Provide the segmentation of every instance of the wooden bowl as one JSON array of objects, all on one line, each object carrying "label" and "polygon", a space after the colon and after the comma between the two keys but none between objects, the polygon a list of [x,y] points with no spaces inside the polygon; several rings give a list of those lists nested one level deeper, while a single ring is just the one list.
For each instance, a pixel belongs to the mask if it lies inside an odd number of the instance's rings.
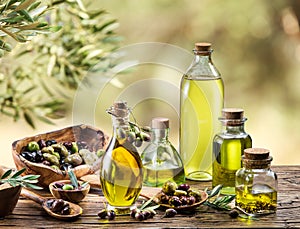
[{"label": "wooden bowl", "polygon": [[192,211],[194,210],[204,203],[208,198],[208,194],[204,191],[199,191],[201,195],[201,199],[200,201],[195,203],[191,205],[186,205],[175,207],[168,204],[162,203],[160,201],[158,197],[157,196],[162,192],[157,193],[153,199],[153,201],[160,205],[161,207],[168,208],[172,208],[179,212],[183,212]]},{"label": "wooden bowl", "polygon": [[[64,190],[60,188],[55,187],[55,183],[67,184],[71,184],[71,181],[69,180],[58,180],[60,181],[51,182],[53,183],[49,184],[49,189],[51,193],[55,198],[60,199],[61,199],[75,203],[77,203],[84,199],[87,194],[88,194],[90,189],[90,185],[88,184],[82,188],[80,189],[68,190]],[[83,182],[82,181],[78,181],[79,185],[82,185]]]},{"label": "wooden bowl", "polygon": [[7,184],[3,184],[0,188],[0,218],[2,218],[12,213],[18,201],[22,187],[20,186],[13,187]]},{"label": "wooden bowl", "polygon": [[[83,141],[87,142],[88,147],[90,151],[96,151],[100,149],[105,149],[107,146],[109,138],[104,132],[96,128],[86,125],[75,125],[77,126],[72,126],[62,129],[29,137],[24,138],[20,140],[14,141],[12,145],[12,153],[13,159],[17,169],[19,170],[25,167],[26,171],[22,175],[29,174],[33,174],[40,175],[38,185],[44,187],[48,187],[50,183],[59,180],[64,180],[69,179],[67,172],[60,170],[55,169],[49,166],[39,163],[30,162],[20,155],[22,148],[26,146],[29,142],[34,141],[39,141],[40,139],[47,140],[54,139],[58,142],[69,141]],[[77,178],[88,174],[92,174],[99,169],[100,160],[91,165],[84,164],[77,166],[72,169]]]}]

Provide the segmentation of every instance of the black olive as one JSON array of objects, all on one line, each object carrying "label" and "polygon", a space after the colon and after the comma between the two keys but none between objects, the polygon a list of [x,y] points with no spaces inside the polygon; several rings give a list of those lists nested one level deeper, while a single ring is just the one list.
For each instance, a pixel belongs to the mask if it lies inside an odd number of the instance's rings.
[{"label": "black olive", "polygon": [[114,211],[112,210],[111,210],[107,212],[107,216],[109,220],[113,220],[114,219],[116,215]]},{"label": "black olive", "polygon": [[31,161],[32,161],[32,157],[31,152],[25,151],[24,150],[21,154],[21,156],[25,158],[26,160]]},{"label": "black olive", "polygon": [[189,196],[187,199],[187,205],[191,205],[195,204],[196,200],[197,199],[193,196]]},{"label": "black olive", "polygon": [[135,218],[135,214],[139,212],[140,211],[136,208],[135,208],[131,210],[130,215],[132,218]]},{"label": "black olive", "polygon": [[108,213],[106,209],[103,209],[99,211],[97,215],[98,215],[99,218],[104,219],[105,219],[108,214],[106,213]]},{"label": "black olive", "polygon": [[71,150],[72,146],[72,142],[68,141],[67,142],[63,142],[63,145],[68,149],[66,150]]},{"label": "black olive", "polygon": [[177,213],[177,211],[175,209],[171,208],[170,208],[166,210],[165,213],[162,218],[166,218],[164,217],[169,218],[174,217]]},{"label": "black olive", "polygon": [[68,171],[68,170],[73,168],[74,167],[70,164],[68,163],[64,163],[62,160],[62,163],[60,167],[60,169],[64,171]]},{"label": "black olive", "polygon": [[178,186],[179,191],[180,190],[187,191],[190,189],[190,185],[186,184],[182,184]]},{"label": "black olive", "polygon": [[42,148],[47,146],[45,140],[41,139],[37,142],[40,148],[41,150]]},{"label": "black olive", "polygon": [[148,219],[152,217],[152,215],[150,211],[146,210],[142,211],[143,216],[144,214],[144,219]]},{"label": "black olive", "polygon": [[189,197],[185,196],[181,196],[180,199],[180,200],[182,204],[183,205],[187,205],[188,201],[187,198]]},{"label": "black olive", "polygon": [[58,212],[62,211],[65,206],[65,202],[61,199],[56,199],[58,200],[55,200],[52,204],[50,208],[50,210],[54,212]]},{"label": "black olive", "polygon": [[140,220],[140,221],[144,220],[144,214],[141,212],[137,212],[135,215],[135,219]]},{"label": "black olive", "polygon": [[239,214],[237,210],[234,209],[229,212],[229,216],[232,218],[237,218]]},{"label": "black olive", "polygon": [[38,152],[34,151],[32,152],[31,153],[31,157],[32,157],[31,161],[33,162],[37,162],[37,153]]},{"label": "black olive", "polygon": [[36,152],[36,162],[42,162],[44,160],[41,150],[40,150]]},{"label": "black olive", "polygon": [[63,209],[62,208],[61,212],[62,215],[66,215],[70,214],[71,210],[69,205],[65,205]]},{"label": "black olive", "polygon": [[48,140],[44,143],[46,143],[46,146],[50,146],[54,144],[57,144],[57,141],[53,139],[49,140]]},{"label": "black olive", "polygon": [[169,200],[169,204],[176,207],[182,205],[182,202],[181,202],[179,197],[175,196],[172,196]]}]

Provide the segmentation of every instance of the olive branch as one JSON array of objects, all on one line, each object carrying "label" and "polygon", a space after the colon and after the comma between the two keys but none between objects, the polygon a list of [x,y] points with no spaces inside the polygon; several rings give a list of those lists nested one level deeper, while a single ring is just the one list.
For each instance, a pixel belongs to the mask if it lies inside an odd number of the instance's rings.
[{"label": "olive branch", "polygon": [[2,176],[0,179],[0,184],[1,184],[7,183],[14,187],[19,186],[35,189],[41,190],[42,188],[34,184],[38,183],[38,177],[39,179],[40,175],[29,175],[21,176],[22,173],[25,172],[26,169],[24,168],[14,173],[12,169],[7,170]]}]

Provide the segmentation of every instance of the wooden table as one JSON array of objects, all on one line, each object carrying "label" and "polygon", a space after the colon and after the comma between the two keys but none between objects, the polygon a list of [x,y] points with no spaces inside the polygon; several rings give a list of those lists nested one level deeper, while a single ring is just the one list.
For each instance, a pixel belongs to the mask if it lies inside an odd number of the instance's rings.
[{"label": "wooden table", "polygon": [[[138,221],[127,216],[117,216],[113,221],[103,220],[96,215],[103,207],[104,196],[100,196],[100,191],[91,193],[79,204],[83,209],[83,214],[76,220],[68,222],[64,221],[60,221],[51,217],[44,211],[40,205],[30,200],[20,197],[17,205],[12,214],[8,216],[4,219],[0,220],[0,228],[5,227],[40,228],[98,228],[102,227],[109,228],[156,228],[175,227],[180,228],[184,227],[229,228],[260,227],[267,227],[265,228],[276,227],[280,228],[287,227],[300,227],[300,166],[273,166],[272,169],[277,173],[279,186],[278,193],[278,208],[276,214],[268,215],[261,217],[257,220],[249,220],[238,217],[234,219],[229,216],[227,211],[222,211],[213,209],[202,204],[195,213],[191,215],[179,214],[172,218],[160,218],[165,211],[157,210],[158,214],[153,217],[155,218],[142,221]],[[190,184],[202,190],[206,187],[212,188],[210,182],[195,182]],[[49,192],[43,192],[43,196],[50,196]]]}]

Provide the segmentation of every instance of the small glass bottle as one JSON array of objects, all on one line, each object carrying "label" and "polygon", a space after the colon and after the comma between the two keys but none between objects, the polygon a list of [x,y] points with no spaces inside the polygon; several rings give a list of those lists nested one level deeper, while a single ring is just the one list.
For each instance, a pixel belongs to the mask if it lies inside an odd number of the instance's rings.
[{"label": "small glass bottle", "polygon": [[135,206],[135,202],[139,195],[142,187],[143,179],[142,162],[135,146],[130,142],[128,140],[127,136],[130,130],[129,119],[130,110],[127,106],[127,102],[115,102],[112,107],[107,112],[112,115],[113,131],[112,137],[106,151],[103,156],[100,166],[100,181],[103,193],[108,203],[107,209],[114,210],[116,214],[120,215],[123,214],[128,214]]},{"label": "small glass bottle", "polygon": [[243,164],[243,168],[239,169],[236,174],[236,206],[240,208],[251,215],[257,215],[264,214],[275,213],[277,208],[277,188],[278,182],[276,173],[272,171],[270,167],[272,158],[269,154],[269,150],[261,148],[249,148],[244,150],[244,154],[242,157]]},{"label": "small glass bottle", "polygon": [[144,185],[149,186],[161,187],[167,180],[175,181],[177,184],[181,184],[185,182],[185,177],[183,165],[182,161],[178,153],[171,143],[168,138],[169,132],[169,119],[165,118],[153,118],[151,124],[152,131],[151,137],[151,141],[149,145],[145,148],[141,156],[144,169]]},{"label": "small glass bottle", "polygon": [[213,167],[212,186],[214,187],[220,184],[223,184],[221,191],[222,194],[235,194],[235,175],[237,170],[241,168],[242,165],[241,160],[242,154],[243,156],[244,149],[252,147],[252,140],[249,134],[246,133],[244,129],[244,124],[247,119],[244,116],[244,110],[237,108],[223,108],[222,111],[222,117],[218,119],[222,122],[223,128],[221,132],[215,135],[213,142]]},{"label": "small glass bottle", "polygon": [[183,76],[181,82],[180,89],[180,153],[184,166],[186,177],[187,179],[199,181],[210,181],[212,178],[212,145],[213,137],[220,131],[221,126],[217,118],[221,116],[221,109],[223,108],[224,98],[224,86],[223,81],[219,72],[212,61],[211,55],[213,51],[210,43],[196,43],[194,51],[195,56],[193,61],[187,71]]}]

